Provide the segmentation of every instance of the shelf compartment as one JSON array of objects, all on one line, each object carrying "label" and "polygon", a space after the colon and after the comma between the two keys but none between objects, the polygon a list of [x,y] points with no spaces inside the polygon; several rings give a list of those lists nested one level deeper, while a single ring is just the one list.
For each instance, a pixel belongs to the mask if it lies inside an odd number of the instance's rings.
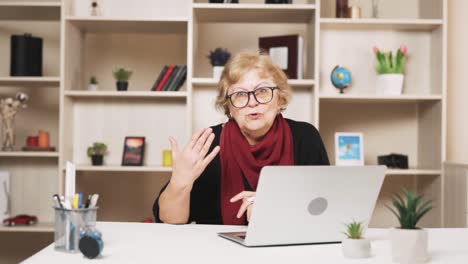
[{"label": "shelf compartment", "polygon": [[50,222],[38,222],[37,224],[29,226],[25,225],[13,226],[14,227],[6,226],[0,226],[0,233],[3,232],[54,232],[54,223]]},{"label": "shelf compartment", "polygon": [[187,34],[187,29],[188,19],[183,17],[168,18],[162,19],[136,19],[114,18],[106,18],[102,17],[98,18],[94,17],[80,17],[70,16],[65,19],[68,22],[79,28],[81,31],[88,32],[115,33],[150,33],[183,34]]},{"label": "shelf compartment", "polygon": [[[218,81],[212,78],[192,78],[192,83],[194,87],[213,87],[217,86],[218,82]],[[303,79],[299,80],[295,79],[288,80],[288,82],[292,87],[309,87],[314,86],[315,82],[311,79]]]},{"label": "shelf compartment", "polygon": [[0,150],[0,157],[22,158],[27,158],[25,157],[32,158],[58,158],[60,153],[56,152],[38,151],[23,151],[5,152],[1,152]]},{"label": "shelf compartment", "polygon": [[34,1],[0,1],[0,20],[60,20],[61,2],[57,1],[40,1],[42,2]]},{"label": "shelf compartment", "polygon": [[443,25],[443,19],[377,19],[367,18],[357,19],[335,18],[321,18],[320,21],[321,28],[326,30],[330,29],[335,30],[397,30],[420,31],[432,31],[438,28]]},{"label": "shelf compartment", "polygon": [[81,172],[172,172],[172,168],[170,167],[154,166],[125,166],[113,165],[103,166],[79,165],[75,167],[77,172],[83,171]]},{"label": "shelf compartment", "polygon": [[0,77],[0,85],[11,85],[15,86],[19,85],[30,86],[53,86],[58,88],[60,84],[60,77]]},{"label": "shelf compartment", "polygon": [[273,5],[259,4],[220,4],[198,3],[193,3],[194,20],[201,22],[218,22],[257,23],[308,23],[314,17],[316,6],[312,4]]},{"label": "shelf compartment", "polygon": [[65,96],[75,98],[141,98],[181,98],[185,99],[187,96],[187,92],[181,91],[177,92],[163,91],[165,92],[145,91],[65,91]]},{"label": "shelf compartment", "polygon": [[335,95],[320,95],[320,100],[330,102],[345,102],[349,103],[353,102],[360,103],[373,103],[377,102],[394,103],[414,103],[430,101],[442,101],[442,95],[413,95],[405,94],[398,96],[371,95],[346,94],[341,95],[337,94]]}]

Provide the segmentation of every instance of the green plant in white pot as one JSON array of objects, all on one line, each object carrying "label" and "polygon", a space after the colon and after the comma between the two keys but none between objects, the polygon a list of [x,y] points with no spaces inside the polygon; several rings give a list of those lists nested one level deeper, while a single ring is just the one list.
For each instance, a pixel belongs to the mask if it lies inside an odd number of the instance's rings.
[{"label": "green plant in white pot", "polygon": [[353,221],[353,222],[346,224],[346,231],[342,232],[347,236],[342,242],[342,249],[343,255],[347,258],[366,258],[370,257],[371,246],[369,240],[363,237],[364,229],[364,223],[360,222]]},{"label": "green plant in white pot", "polygon": [[220,47],[210,51],[210,53],[207,57],[209,58],[210,62],[210,63],[213,67],[213,77],[215,80],[219,80],[221,76],[224,69],[224,66],[230,58],[231,57],[231,53],[226,49],[224,49]]},{"label": "green plant in white pot", "polygon": [[98,82],[96,77],[94,76],[93,75],[90,79],[88,87],[89,92],[90,91],[94,91],[98,90]]},{"label": "green plant in white pot", "polygon": [[124,91],[128,90],[128,82],[130,78],[132,75],[133,71],[121,67],[119,68],[114,69],[113,74],[114,77],[116,81],[117,89],[119,91]]},{"label": "green plant in white pot", "polygon": [[427,230],[417,227],[417,223],[432,209],[432,200],[424,201],[423,196],[414,194],[410,191],[404,190],[404,199],[400,194],[395,194],[391,197],[391,201],[394,208],[387,206],[398,219],[401,227],[392,229],[390,234],[392,253],[392,261],[400,263],[410,263],[415,264],[427,262],[429,258],[428,251],[428,237]]},{"label": "green plant in white pot", "polygon": [[399,49],[395,52],[395,57],[392,52],[385,52],[381,51],[376,47],[373,48],[377,63],[375,68],[378,75],[376,84],[377,88],[377,93],[390,96],[401,95],[403,91],[403,88],[405,65],[407,57],[407,48],[405,45],[401,45]]}]

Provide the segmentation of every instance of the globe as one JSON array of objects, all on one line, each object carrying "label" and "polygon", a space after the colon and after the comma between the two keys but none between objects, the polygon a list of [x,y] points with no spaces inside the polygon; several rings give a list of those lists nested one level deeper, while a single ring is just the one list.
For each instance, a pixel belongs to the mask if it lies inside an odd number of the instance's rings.
[{"label": "globe", "polygon": [[332,70],[331,77],[331,81],[334,87],[338,89],[340,89],[340,93],[343,93],[343,89],[347,88],[351,83],[351,79],[352,80],[350,71],[345,67],[343,67],[338,65]]}]

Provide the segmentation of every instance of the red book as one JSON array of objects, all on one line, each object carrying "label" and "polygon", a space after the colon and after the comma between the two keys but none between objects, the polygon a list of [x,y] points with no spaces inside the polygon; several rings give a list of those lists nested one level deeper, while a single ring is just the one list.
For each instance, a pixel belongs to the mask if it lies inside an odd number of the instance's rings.
[{"label": "red book", "polygon": [[174,65],[170,65],[167,70],[164,76],[159,84],[156,89],[156,91],[161,91],[171,74],[174,69]]}]

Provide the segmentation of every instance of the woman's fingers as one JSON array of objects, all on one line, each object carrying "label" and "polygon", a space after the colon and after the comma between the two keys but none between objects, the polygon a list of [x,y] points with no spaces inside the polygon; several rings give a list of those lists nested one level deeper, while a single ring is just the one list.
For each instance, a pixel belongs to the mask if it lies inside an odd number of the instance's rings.
[{"label": "woman's fingers", "polygon": [[212,129],[211,128],[207,128],[201,135],[198,139],[193,149],[196,153],[199,153],[210,135],[212,133]]},{"label": "woman's fingers", "polygon": [[202,134],[206,129],[207,128],[203,128],[201,129],[194,134],[193,135],[188,145],[186,146],[190,149],[192,149],[195,145]]},{"label": "woman's fingers", "polygon": [[249,191],[243,191],[241,192],[230,199],[231,204],[232,203],[238,201],[242,199],[251,197],[255,196],[255,192]]},{"label": "woman's fingers", "polygon": [[218,146],[216,146],[208,156],[207,156],[203,159],[203,163],[202,163],[205,168],[216,156],[219,152],[220,151],[220,147]]},{"label": "woman's fingers", "polygon": [[200,152],[200,157],[203,158],[205,157],[208,152],[213,141],[215,137],[215,136],[212,132],[208,137],[202,148]]},{"label": "woman's fingers", "polygon": [[175,159],[177,157],[177,153],[179,152],[178,144],[176,140],[172,137],[170,135],[169,140],[171,145],[172,155],[172,159]]},{"label": "woman's fingers", "polygon": [[248,208],[252,206],[252,203],[248,201],[246,200],[248,199],[244,199],[244,201],[239,210],[237,214],[237,218],[243,217],[241,216],[246,212]]}]

